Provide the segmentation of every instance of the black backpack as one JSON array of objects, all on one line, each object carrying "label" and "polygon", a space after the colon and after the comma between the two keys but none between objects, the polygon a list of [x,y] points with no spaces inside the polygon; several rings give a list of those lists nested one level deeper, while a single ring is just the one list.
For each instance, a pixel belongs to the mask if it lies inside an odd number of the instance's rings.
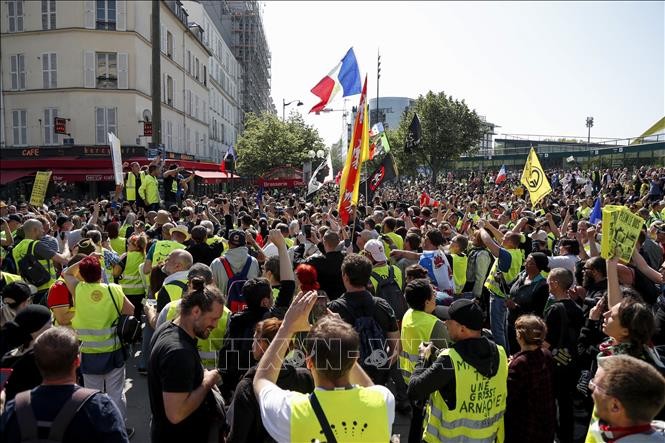
[{"label": "black backpack", "polygon": [[395,278],[394,270],[393,266],[389,266],[388,276],[382,277],[374,271],[370,275],[377,281],[376,296],[387,301],[389,305],[393,308],[396,317],[399,322],[409,308],[404,296]]},{"label": "black backpack", "polygon": [[22,441],[36,443],[50,443],[63,442],[65,433],[71,422],[79,411],[89,399],[100,391],[84,388],[80,388],[73,392],[72,396],[62,407],[50,426],[49,434],[46,439],[40,439],[38,435],[39,424],[36,419],[31,404],[31,391],[24,391],[16,395],[16,402],[15,409],[21,435]]},{"label": "black backpack", "polygon": [[45,284],[51,280],[51,274],[37,259],[34,254],[34,246],[37,240],[33,240],[28,247],[28,249],[24,257],[19,260],[17,264],[17,268],[21,276],[28,282],[38,287]]},{"label": "black backpack", "polygon": [[388,357],[386,335],[374,317],[373,312],[376,308],[376,301],[373,297],[373,308],[369,315],[360,316],[355,318],[353,326],[359,336],[359,363],[365,371],[375,383],[379,383],[387,376],[379,371],[388,369]]}]

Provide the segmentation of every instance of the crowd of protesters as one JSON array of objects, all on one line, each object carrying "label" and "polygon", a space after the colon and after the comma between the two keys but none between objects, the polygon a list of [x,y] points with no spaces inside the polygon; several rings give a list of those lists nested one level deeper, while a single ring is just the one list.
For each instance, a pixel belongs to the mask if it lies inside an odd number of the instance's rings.
[{"label": "crowd of protesters", "polygon": [[[547,171],[553,191],[534,208],[516,173],[497,185],[494,172],[448,173],[435,182],[416,177],[383,184],[372,198],[362,197],[345,224],[336,210],[338,187],[329,184],[310,197],[293,190],[258,191],[250,187],[207,196],[189,193],[192,177],[176,165],[164,171],[156,160],[146,168],[128,164],[123,190],[112,198],[85,203],[52,196],[41,208],[21,202],[0,202],[2,260],[0,324],[3,377],[1,434],[9,442],[46,437],[63,441],[127,442],[136,431],[126,425],[125,368],[131,363],[146,377],[152,418],[149,426],[152,442],[360,441],[595,442],[664,442],[665,378],[659,345],[665,345],[665,168]],[[645,221],[630,263],[600,256],[603,222],[589,219],[595,202],[626,206]],[[409,435],[393,436],[399,416],[409,423]],[[141,329],[132,335],[126,330],[139,324]]]}]

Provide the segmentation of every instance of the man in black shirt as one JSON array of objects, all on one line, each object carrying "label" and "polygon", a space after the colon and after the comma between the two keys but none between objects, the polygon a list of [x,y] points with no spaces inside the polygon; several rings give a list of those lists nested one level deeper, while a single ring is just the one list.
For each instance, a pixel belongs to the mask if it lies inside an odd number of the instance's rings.
[{"label": "man in black shirt", "polygon": [[387,346],[390,350],[389,359],[381,368],[371,367],[363,367],[376,384],[385,384],[388,379],[390,366],[394,364],[399,354],[400,333],[394,311],[387,301],[379,297],[375,297],[367,290],[372,270],[372,263],[366,257],[356,254],[348,254],[342,262],[342,279],[347,292],[328,304],[328,310],[338,314],[347,323],[356,327],[356,321],[363,317],[371,317],[382,331],[387,341]]},{"label": "man in black shirt", "polygon": [[153,338],[148,371],[148,382],[150,402],[152,413],[151,438],[154,443],[173,442],[206,442],[213,424],[213,412],[215,401],[211,390],[222,378],[217,370],[210,371],[203,368],[197,347],[197,338],[206,339],[217,324],[222,315],[224,306],[224,298],[216,288],[209,286],[204,287],[204,279],[195,277],[192,281],[193,290],[183,296],[180,307],[180,316],[172,322],[167,322],[158,328]]},{"label": "man in black shirt", "polygon": [[192,255],[194,263],[202,263],[208,266],[212,263],[212,261],[218,257],[220,257],[224,249],[223,242],[216,242],[211,245],[207,244],[208,232],[204,226],[194,226],[191,230],[191,236],[193,243],[185,249]]},{"label": "man in black shirt", "polygon": [[[584,323],[584,316],[581,308],[568,296],[568,292],[573,282],[573,275],[569,270],[562,268],[556,268],[551,270],[547,278],[550,292],[554,298],[554,302],[546,309],[545,320],[547,327],[546,345],[551,351],[555,361],[554,380],[557,395],[558,417],[557,435],[561,442],[573,442],[573,394],[577,380],[577,342],[580,331]],[[589,266],[589,260],[584,266]]]},{"label": "man in black shirt", "polygon": [[308,258],[305,263],[314,266],[317,272],[320,289],[326,292],[330,300],[334,300],[341,296],[345,290],[342,280],[341,267],[344,256],[338,249],[340,238],[338,233],[328,230],[323,237],[323,244],[325,255],[315,254]]}]

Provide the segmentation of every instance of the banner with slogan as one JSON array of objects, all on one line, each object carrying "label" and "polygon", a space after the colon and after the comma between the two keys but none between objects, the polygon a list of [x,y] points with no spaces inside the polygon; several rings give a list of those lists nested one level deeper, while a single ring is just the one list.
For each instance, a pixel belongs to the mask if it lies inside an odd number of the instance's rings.
[{"label": "banner with slogan", "polygon": [[532,146],[525,165],[521,179],[521,182],[529,192],[532,205],[534,206],[547,195],[552,192],[551,186],[539,161],[535,150]]},{"label": "banner with slogan", "polygon": [[645,221],[637,215],[632,213],[628,207],[624,206],[610,205],[606,205],[602,210],[602,227],[601,250],[601,258],[609,259],[618,254],[619,259],[627,263],[631,260],[638,238]]},{"label": "banner with slogan", "polygon": [[114,177],[116,185],[123,185],[124,181],[123,180],[122,161],[120,141],[115,134],[108,132],[108,137],[113,166]]},{"label": "banner with slogan", "polygon": [[44,203],[45,198],[48,186],[52,173],[52,171],[38,171],[36,174],[31,195],[30,200],[30,205],[37,207],[41,207]]}]

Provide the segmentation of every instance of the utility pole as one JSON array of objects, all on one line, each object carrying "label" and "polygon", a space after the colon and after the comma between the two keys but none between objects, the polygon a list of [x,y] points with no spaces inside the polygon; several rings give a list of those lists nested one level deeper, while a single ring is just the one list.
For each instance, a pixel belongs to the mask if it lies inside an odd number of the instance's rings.
[{"label": "utility pole", "polygon": [[162,142],[161,131],[161,55],[160,12],[161,0],[152,0],[152,11],[151,22],[152,28],[151,32],[152,50],[152,117],[153,129],[152,142],[155,148]]},{"label": "utility pole", "polygon": [[379,83],[381,68],[381,58],[378,48],[377,50],[377,86],[376,107],[376,119],[375,123],[379,123],[380,122],[379,103]]},{"label": "utility pole", "polygon": [[594,122],[594,118],[592,117],[587,117],[586,120],[586,127],[588,128],[588,132],[587,149],[589,157],[589,168],[591,168],[591,156],[590,137],[590,133],[591,129],[593,126]]}]

